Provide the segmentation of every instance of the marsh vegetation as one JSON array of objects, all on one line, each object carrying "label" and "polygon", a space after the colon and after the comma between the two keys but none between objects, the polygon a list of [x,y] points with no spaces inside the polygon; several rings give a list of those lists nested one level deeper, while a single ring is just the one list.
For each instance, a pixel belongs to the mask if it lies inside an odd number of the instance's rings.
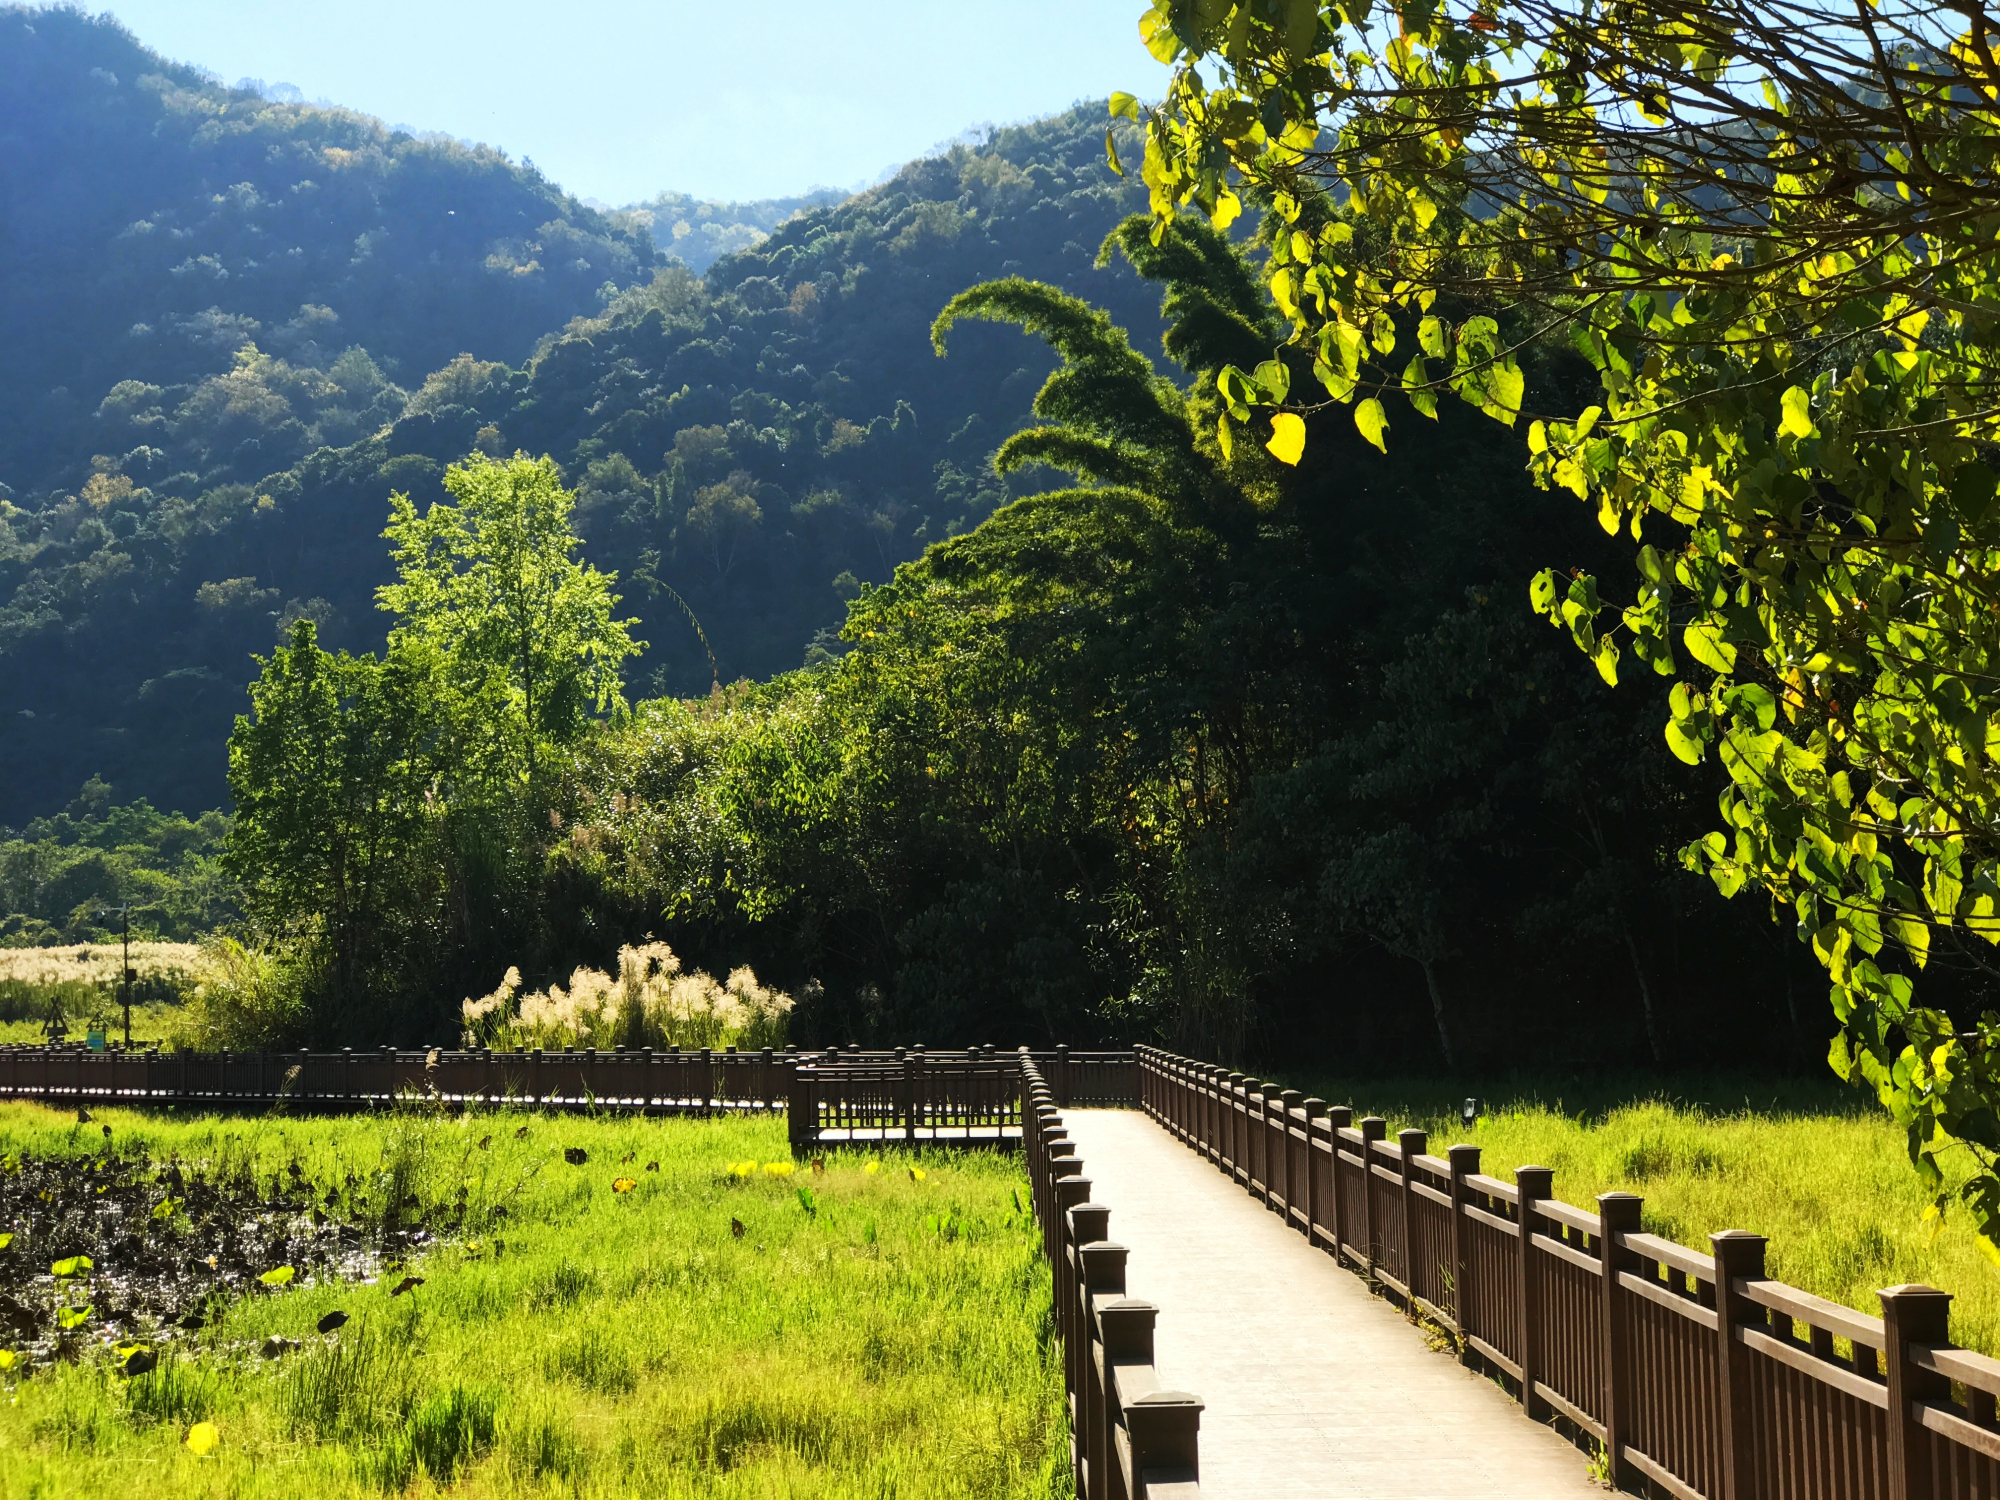
[{"label": "marsh vegetation", "polygon": [[[136,1465],[173,1495],[371,1495],[451,1483],[463,1495],[1049,1495],[1063,1486],[1067,1454],[1047,1283],[1016,1160],[1002,1156],[829,1153],[816,1164],[788,1156],[782,1121],[413,1115],[324,1121],[171,1119],[108,1111],[86,1123],[33,1105],[0,1106],[0,1148],[21,1161],[64,1162],[83,1180],[107,1153],[105,1124],[128,1177],[142,1160],[260,1184],[253,1215],[311,1225],[313,1193],[337,1185],[346,1223],[376,1249],[372,1259],[308,1262],[290,1245],[246,1258],[191,1329],[146,1314],[105,1326],[93,1267],[69,1276],[71,1303],[95,1309],[62,1359],[13,1362],[0,1415],[0,1491],[83,1497],[129,1493]],[[7,1274],[50,1276],[17,1238]],[[188,1242],[184,1258],[202,1267],[205,1242]],[[295,1272],[276,1287],[260,1278],[286,1264]],[[384,1241],[382,1226],[401,1222],[403,1242]]]}]

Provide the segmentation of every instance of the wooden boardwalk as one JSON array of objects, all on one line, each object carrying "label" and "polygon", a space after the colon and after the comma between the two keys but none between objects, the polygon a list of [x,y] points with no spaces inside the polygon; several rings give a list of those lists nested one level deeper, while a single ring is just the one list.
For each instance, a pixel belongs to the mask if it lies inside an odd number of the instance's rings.
[{"label": "wooden boardwalk", "polygon": [[1155,1358],[1163,1379],[1204,1399],[1200,1446],[1202,1495],[1244,1500],[1604,1500],[1580,1450],[1528,1419],[1498,1387],[1428,1348],[1420,1332],[1392,1307],[1137,1110],[1070,1110],[1063,1117],[1097,1201],[1111,1204],[1110,1239],[1129,1248],[1129,1293],[1159,1305]]}]

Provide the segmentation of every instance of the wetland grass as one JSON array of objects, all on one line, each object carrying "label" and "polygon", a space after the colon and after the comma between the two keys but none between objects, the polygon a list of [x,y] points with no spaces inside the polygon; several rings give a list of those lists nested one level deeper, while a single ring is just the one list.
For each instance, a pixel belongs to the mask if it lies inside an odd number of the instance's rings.
[{"label": "wetland grass", "polygon": [[[1049,1277],[1014,1193],[1026,1196],[1017,1158],[987,1153],[911,1155],[826,1152],[824,1171],[731,1171],[747,1161],[789,1166],[783,1119],[695,1121],[497,1115],[316,1120],[190,1118],[93,1109],[91,1123],[33,1105],[0,1105],[0,1154],[92,1160],[111,1148],[288,1180],[294,1161],[307,1184],[433,1225],[440,1238],[378,1268],[371,1282],[303,1277],[280,1289],[231,1285],[204,1326],[159,1339],[155,1368],[128,1378],[119,1350],[153,1341],[143,1330],[94,1328],[75,1359],[0,1372],[0,1494],[50,1496],[377,1496],[387,1493],[858,1497],[1044,1496],[1068,1493],[1060,1367],[1049,1329]],[[13,1291],[49,1268],[15,1261],[0,1260]],[[220,1439],[204,1457],[185,1441],[204,1422]]]}]

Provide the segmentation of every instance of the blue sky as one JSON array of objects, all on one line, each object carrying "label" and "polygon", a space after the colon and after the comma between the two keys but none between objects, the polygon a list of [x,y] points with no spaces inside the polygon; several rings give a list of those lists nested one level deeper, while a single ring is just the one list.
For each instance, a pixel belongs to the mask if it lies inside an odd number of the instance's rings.
[{"label": "blue sky", "polygon": [[309,101],[323,98],[422,130],[438,130],[524,155],[572,192],[620,205],[669,188],[713,198],[762,198],[824,186],[854,187],[976,124],[1027,119],[1120,89],[1152,98],[1167,78],[1137,40],[1143,0],[1020,0],[974,5],[941,0],[736,0],[178,0],[123,0],[108,7],[145,44],[168,57],[207,68],[231,84],[244,77],[295,84]]}]

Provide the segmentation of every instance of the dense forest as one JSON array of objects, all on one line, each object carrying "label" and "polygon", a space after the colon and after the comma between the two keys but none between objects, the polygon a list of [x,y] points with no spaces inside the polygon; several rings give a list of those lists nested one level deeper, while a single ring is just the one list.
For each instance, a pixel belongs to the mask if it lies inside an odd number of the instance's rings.
[{"label": "dense forest", "polygon": [[[1671,852],[1709,826],[1721,777],[1668,754],[1652,684],[1608,685],[1526,606],[1536,569],[1608,568],[1618,553],[1585,512],[1529,483],[1516,435],[1461,403],[1383,454],[1340,412],[1306,416],[1312,461],[1288,468],[1217,394],[1226,367],[1305,389],[1265,283],[1268,225],[1181,220],[1153,242],[1144,187],[1107,165],[1102,105],[990,133],[841,201],[702,208],[670,194],[620,214],[595,213],[498,155],[220,86],[71,11],[8,11],[23,86],[97,143],[64,229],[87,252],[0,293],[48,368],[23,380],[77,394],[14,428],[0,529],[0,794],[9,942],[84,936],[113,896],[151,903],[161,932],[227,925],[256,940],[259,1005],[231,1011],[236,1044],[449,1039],[460,1003],[516,968],[537,985],[652,936],[718,975],[745,963],[795,996],[801,1040],[1163,1039],[1237,1058],[1290,1046],[1417,1067],[1545,1058],[1677,1062],[1720,1032],[1773,1057],[1808,1058],[1825,1046],[1788,929],[1681,871]],[[142,199],[184,255],[144,261],[108,206]],[[555,583],[532,628],[500,629],[500,574]],[[103,320],[55,351],[27,321],[68,298]],[[1560,400],[1585,387],[1587,367],[1550,355],[1527,378]],[[252,192],[224,215],[238,167]]]}]

